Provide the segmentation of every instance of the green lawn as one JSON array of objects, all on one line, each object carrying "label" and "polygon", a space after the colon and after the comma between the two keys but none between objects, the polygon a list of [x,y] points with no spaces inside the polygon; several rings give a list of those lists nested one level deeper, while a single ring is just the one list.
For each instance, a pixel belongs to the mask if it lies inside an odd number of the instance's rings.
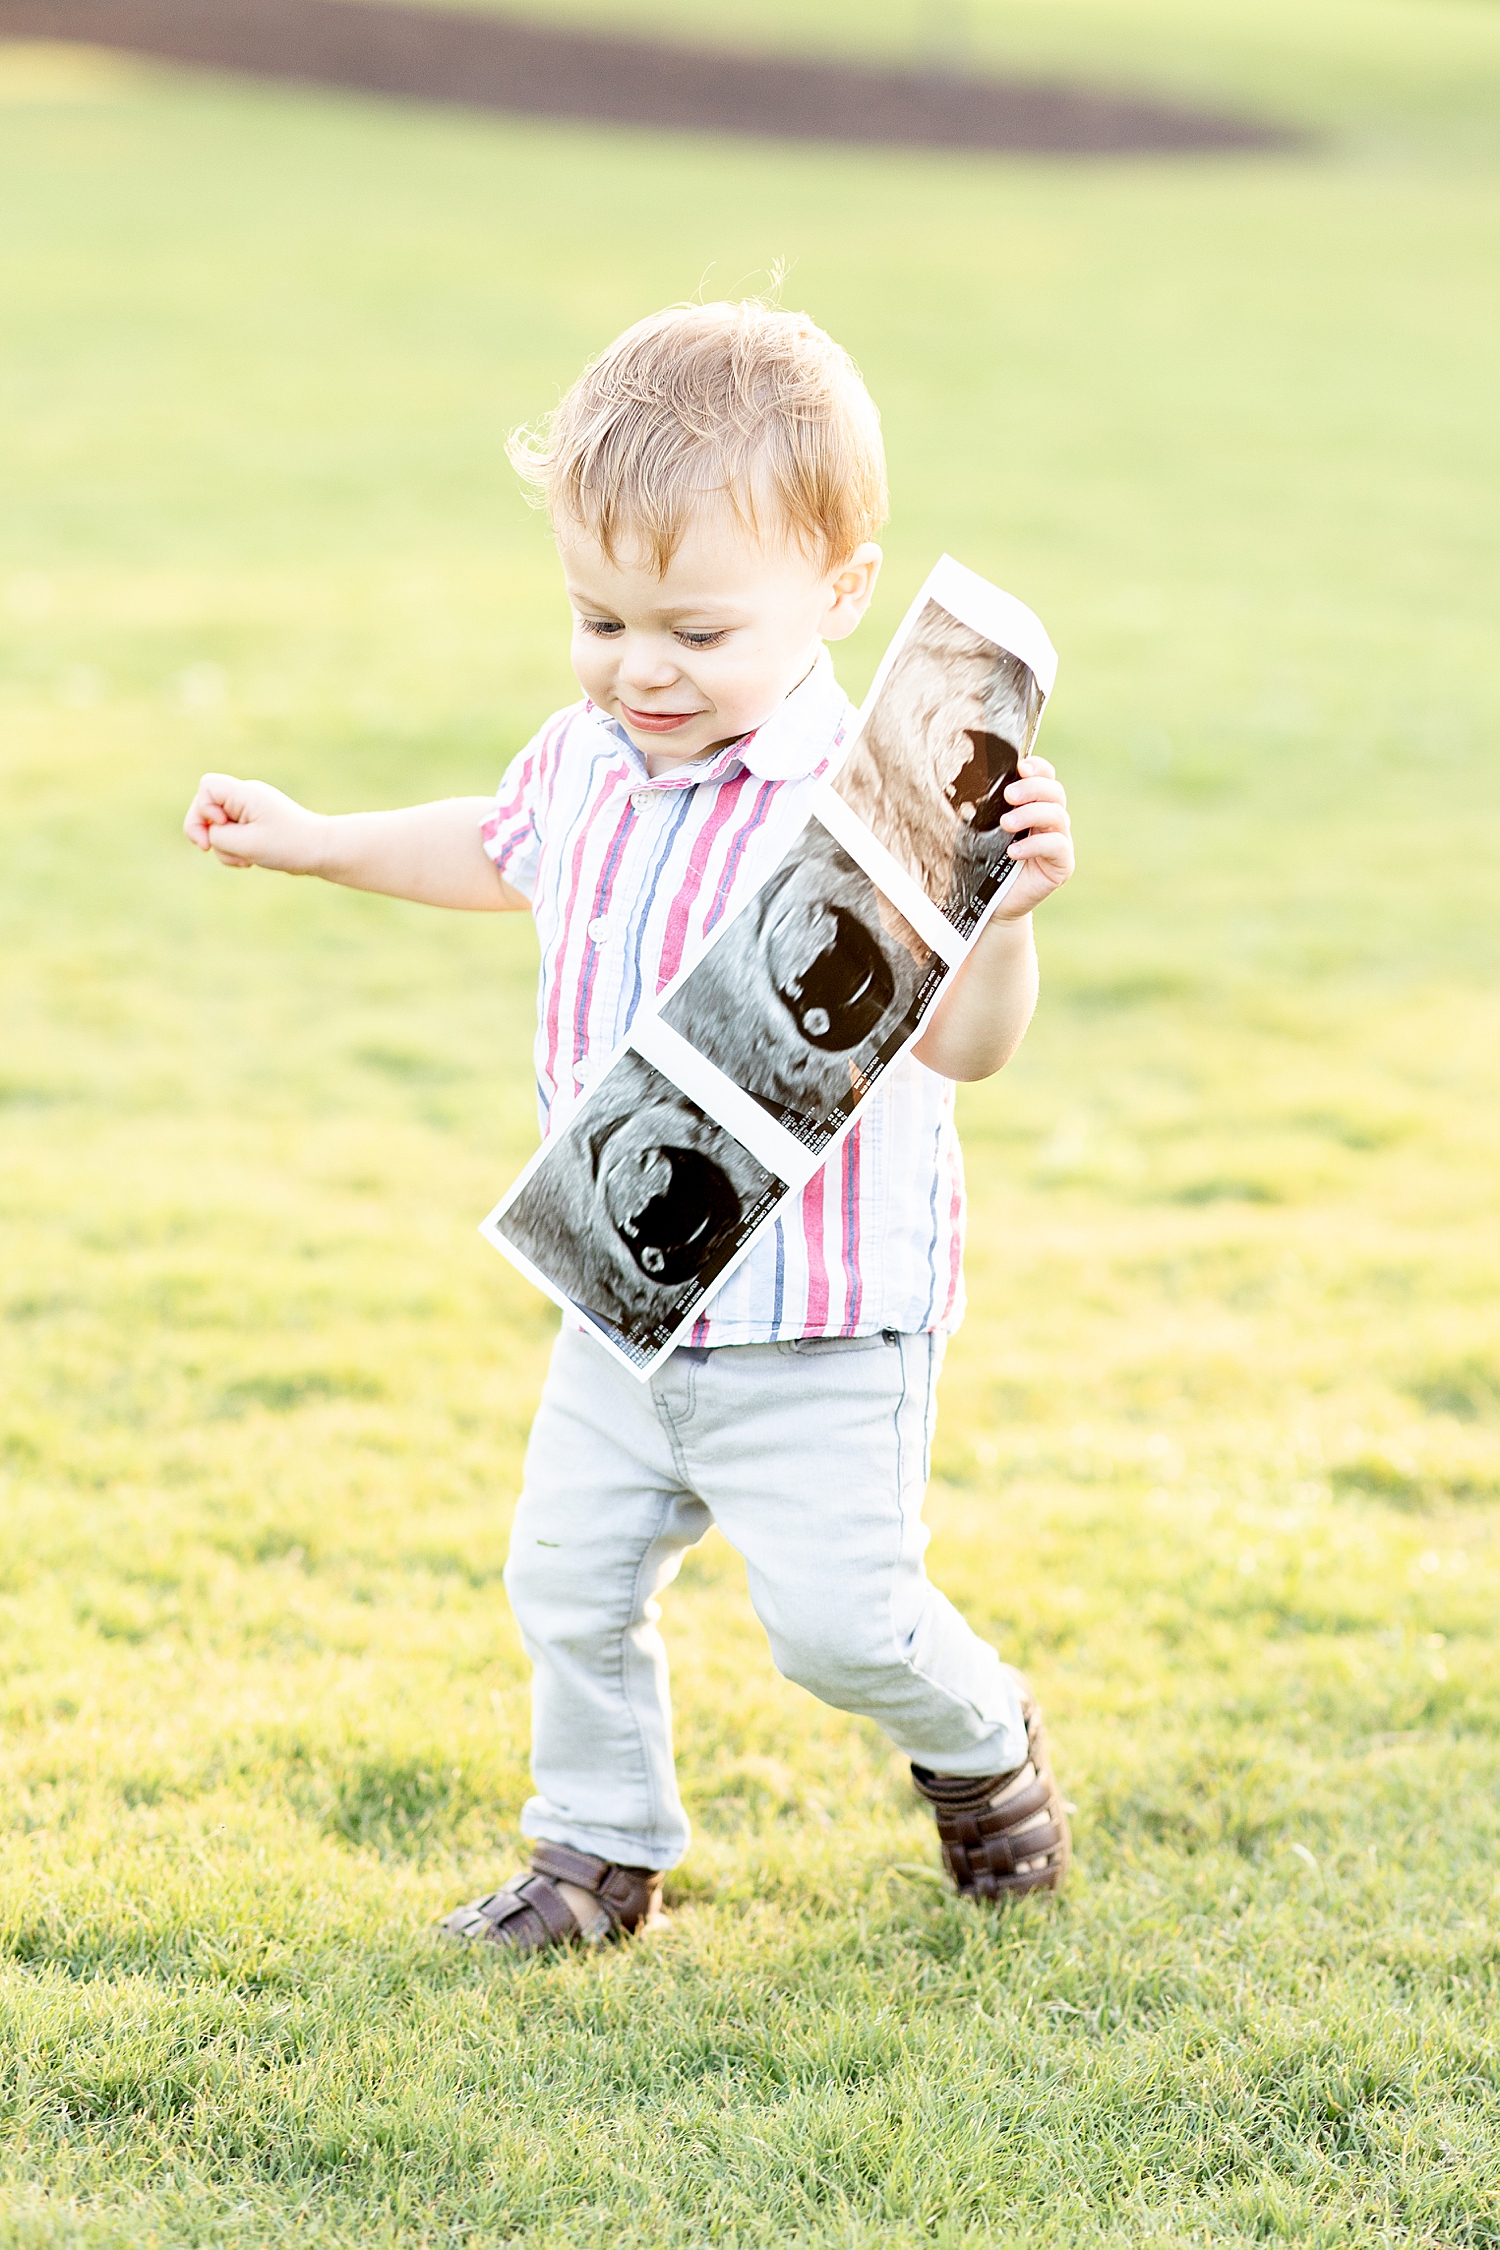
[{"label": "green lawn", "polygon": [[[1499,2245],[1500,1353],[1492,1122],[1500,1096],[1495,915],[1500,14],[1482,0],[1214,8],[1056,0],[974,15],[984,49],[1103,63],[1317,123],[1319,151],[1270,161],[1066,165],[768,148],[459,117],[156,74],[86,56],[0,52],[0,719],[4,737],[0,1589],[0,2245],[667,2247],[1227,2243]],[[499,446],[624,320],[675,295],[757,285],[773,262],[863,363],[887,417],[896,507],[879,607],[843,667],[859,690],[918,579],[944,546],[1037,606],[1063,655],[1045,742],[1074,787],[1083,871],[1045,916],[1043,1011],[1018,1063],[964,1100],[973,1204],[970,1319],[951,1353],[933,1499],[935,1574],[1037,1679],[1077,1815],[1078,1875],[1066,1899],[992,1920],[942,1893],[931,1830],[884,1740],[777,1681],[725,1546],[703,1547],[667,1608],[694,1841],[663,1942],[518,1970],[437,1951],[432,1920],[508,1868],[525,1776],[526,1680],[499,1570],[551,1313],[473,1232],[530,1147],[531,933],[217,869],[176,834],[200,768],[255,770],[330,808],[482,788],[570,685],[546,533],[517,498]],[[843,10],[787,9],[787,33],[829,43]],[[877,5],[860,43],[891,52],[909,32]]]}]

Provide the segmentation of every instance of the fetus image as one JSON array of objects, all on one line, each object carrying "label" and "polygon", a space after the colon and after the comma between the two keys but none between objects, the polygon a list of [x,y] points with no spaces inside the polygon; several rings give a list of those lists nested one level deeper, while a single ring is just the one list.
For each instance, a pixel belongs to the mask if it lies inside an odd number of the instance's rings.
[{"label": "fetus image", "polygon": [[663,1019],[815,1153],[835,1136],[913,1032],[944,974],[944,966],[825,828],[813,819],[752,900],[666,1002]]},{"label": "fetus image", "polygon": [[1028,666],[953,616],[937,602],[929,600],[896,659],[851,757],[832,785],[965,938],[971,936],[990,902],[1016,868],[1008,856],[1009,834],[997,825],[1007,808],[1003,791],[1034,742],[1044,699]]},{"label": "fetus image", "polygon": [[507,1207],[490,1224],[592,1322],[606,1330],[638,1366],[652,1359],[712,1288],[731,1259],[786,1192],[786,1186],[649,1063],[627,1051],[569,1119]]}]

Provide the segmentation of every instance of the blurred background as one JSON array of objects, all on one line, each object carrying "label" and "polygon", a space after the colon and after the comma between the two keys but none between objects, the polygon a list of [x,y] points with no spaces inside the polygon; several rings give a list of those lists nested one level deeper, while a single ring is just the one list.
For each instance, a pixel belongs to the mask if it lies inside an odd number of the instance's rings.
[{"label": "blurred background", "polygon": [[[628,321],[670,300],[781,288],[853,351],[884,414],[894,510],[877,607],[839,666],[858,696],[916,585],[945,549],[1036,608],[1062,656],[1042,743],[1073,792],[1081,872],[1039,919],[1044,1001],[1018,1062],[961,1100],[971,1182],[970,1317],[950,1356],[936,1466],[934,1572],[1042,1685],[1079,1815],[1079,1915],[1127,1928],[1140,1869],[1225,1901],[1393,1835],[1437,1837],[1339,1921],[1280,1925],[1287,1958],[1338,1960],[1356,2014],[1414,1927],[1457,1930],[1491,1901],[1500,1677],[1491,1642],[1500,1519],[1500,1311],[1496,1304],[1495,487],[1500,438],[1500,14],[1476,0],[719,0],[532,0],[537,21],[931,72],[1081,84],[1285,128],[1280,148],[1108,156],[872,148],[465,111],[193,71],[80,44],[0,39],[0,629],[4,1419],[0,1439],[0,1898],[30,2010],[86,1973],[118,1996],[62,2041],[84,2086],[111,2036],[148,2038],[137,1979],[240,1975],[267,1931],[302,1965],[356,1927],[412,1928],[496,1877],[525,1783],[525,1673],[497,1573],[554,1315],[473,1233],[532,1147],[530,927],[440,915],[203,863],[177,832],[200,770],[254,773],[329,811],[488,790],[543,716],[573,695],[547,529],[518,496],[501,448]],[[802,1914],[836,1858],[932,1857],[881,1740],[774,1679],[728,1552],[710,1541],[668,1609],[697,1846],[680,1880],[690,1925],[755,1895]],[[130,2132],[105,2105],[94,2137],[29,2141],[14,2178],[102,2196],[130,2172]],[[1490,2241],[1462,2194],[1430,2240]],[[244,2240],[285,2223],[270,2189]]]}]

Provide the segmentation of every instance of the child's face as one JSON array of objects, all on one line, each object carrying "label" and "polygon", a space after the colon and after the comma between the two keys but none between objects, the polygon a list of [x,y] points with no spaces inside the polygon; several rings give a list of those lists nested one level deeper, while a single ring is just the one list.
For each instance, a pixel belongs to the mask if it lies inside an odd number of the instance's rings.
[{"label": "child's face", "polygon": [[574,617],[571,663],[590,700],[623,725],[655,773],[694,758],[761,725],[814,665],[821,640],[842,638],[854,629],[868,604],[881,558],[879,547],[865,542],[845,564],[832,569],[819,565],[791,540],[763,548],[723,504],[700,515],[660,578],[649,560],[626,555],[612,563],[578,526],[558,526],[557,542]]}]

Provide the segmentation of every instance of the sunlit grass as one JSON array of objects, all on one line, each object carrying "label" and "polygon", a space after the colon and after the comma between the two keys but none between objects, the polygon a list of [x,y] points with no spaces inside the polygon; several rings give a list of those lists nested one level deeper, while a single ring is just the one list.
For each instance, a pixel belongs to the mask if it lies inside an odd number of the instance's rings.
[{"label": "sunlit grass", "polygon": [[[1482,498],[1496,466],[1495,174],[1423,139],[1435,86],[1473,121],[1483,10],[1383,8],[1367,42],[1330,6],[1277,49],[1283,86],[1321,40],[1411,133],[1305,160],[1069,169],[760,150],[440,117],[162,78],[84,57],[1,57],[0,442],[4,769],[0,1585],[0,2240],[21,2245],[773,2244],[1500,2243],[1496,2012],[1500,1366],[1491,1122],[1500,1088],[1493,912],[1496,570]],[[1039,606],[1064,655],[1046,742],[1075,789],[1085,869],[1044,920],[1045,1006],[1016,1066],[963,1101],[973,1204],[969,1320],[949,1356],[933,1500],[935,1574],[1038,1680],[1077,1817],[1078,1876],[1065,1903],[991,1922],[945,1898],[929,1825],[883,1739],[775,1679],[729,1551],[710,1540],[669,1600],[684,1784],[697,1829],[661,1943],[514,1972],[435,1951],[432,1919],[512,1865],[528,1731],[524,1667],[498,1575],[551,1316],[472,1231],[532,1144],[530,934],[206,867],[175,833],[200,768],[254,769],[330,807],[481,788],[568,685],[546,539],[512,496],[498,441],[628,316],[676,294],[760,282],[775,257],[865,365],[886,413],[897,502],[879,614],[848,656],[856,690],[924,568],[945,545]],[[1223,11],[1180,68],[1222,76]]]}]

